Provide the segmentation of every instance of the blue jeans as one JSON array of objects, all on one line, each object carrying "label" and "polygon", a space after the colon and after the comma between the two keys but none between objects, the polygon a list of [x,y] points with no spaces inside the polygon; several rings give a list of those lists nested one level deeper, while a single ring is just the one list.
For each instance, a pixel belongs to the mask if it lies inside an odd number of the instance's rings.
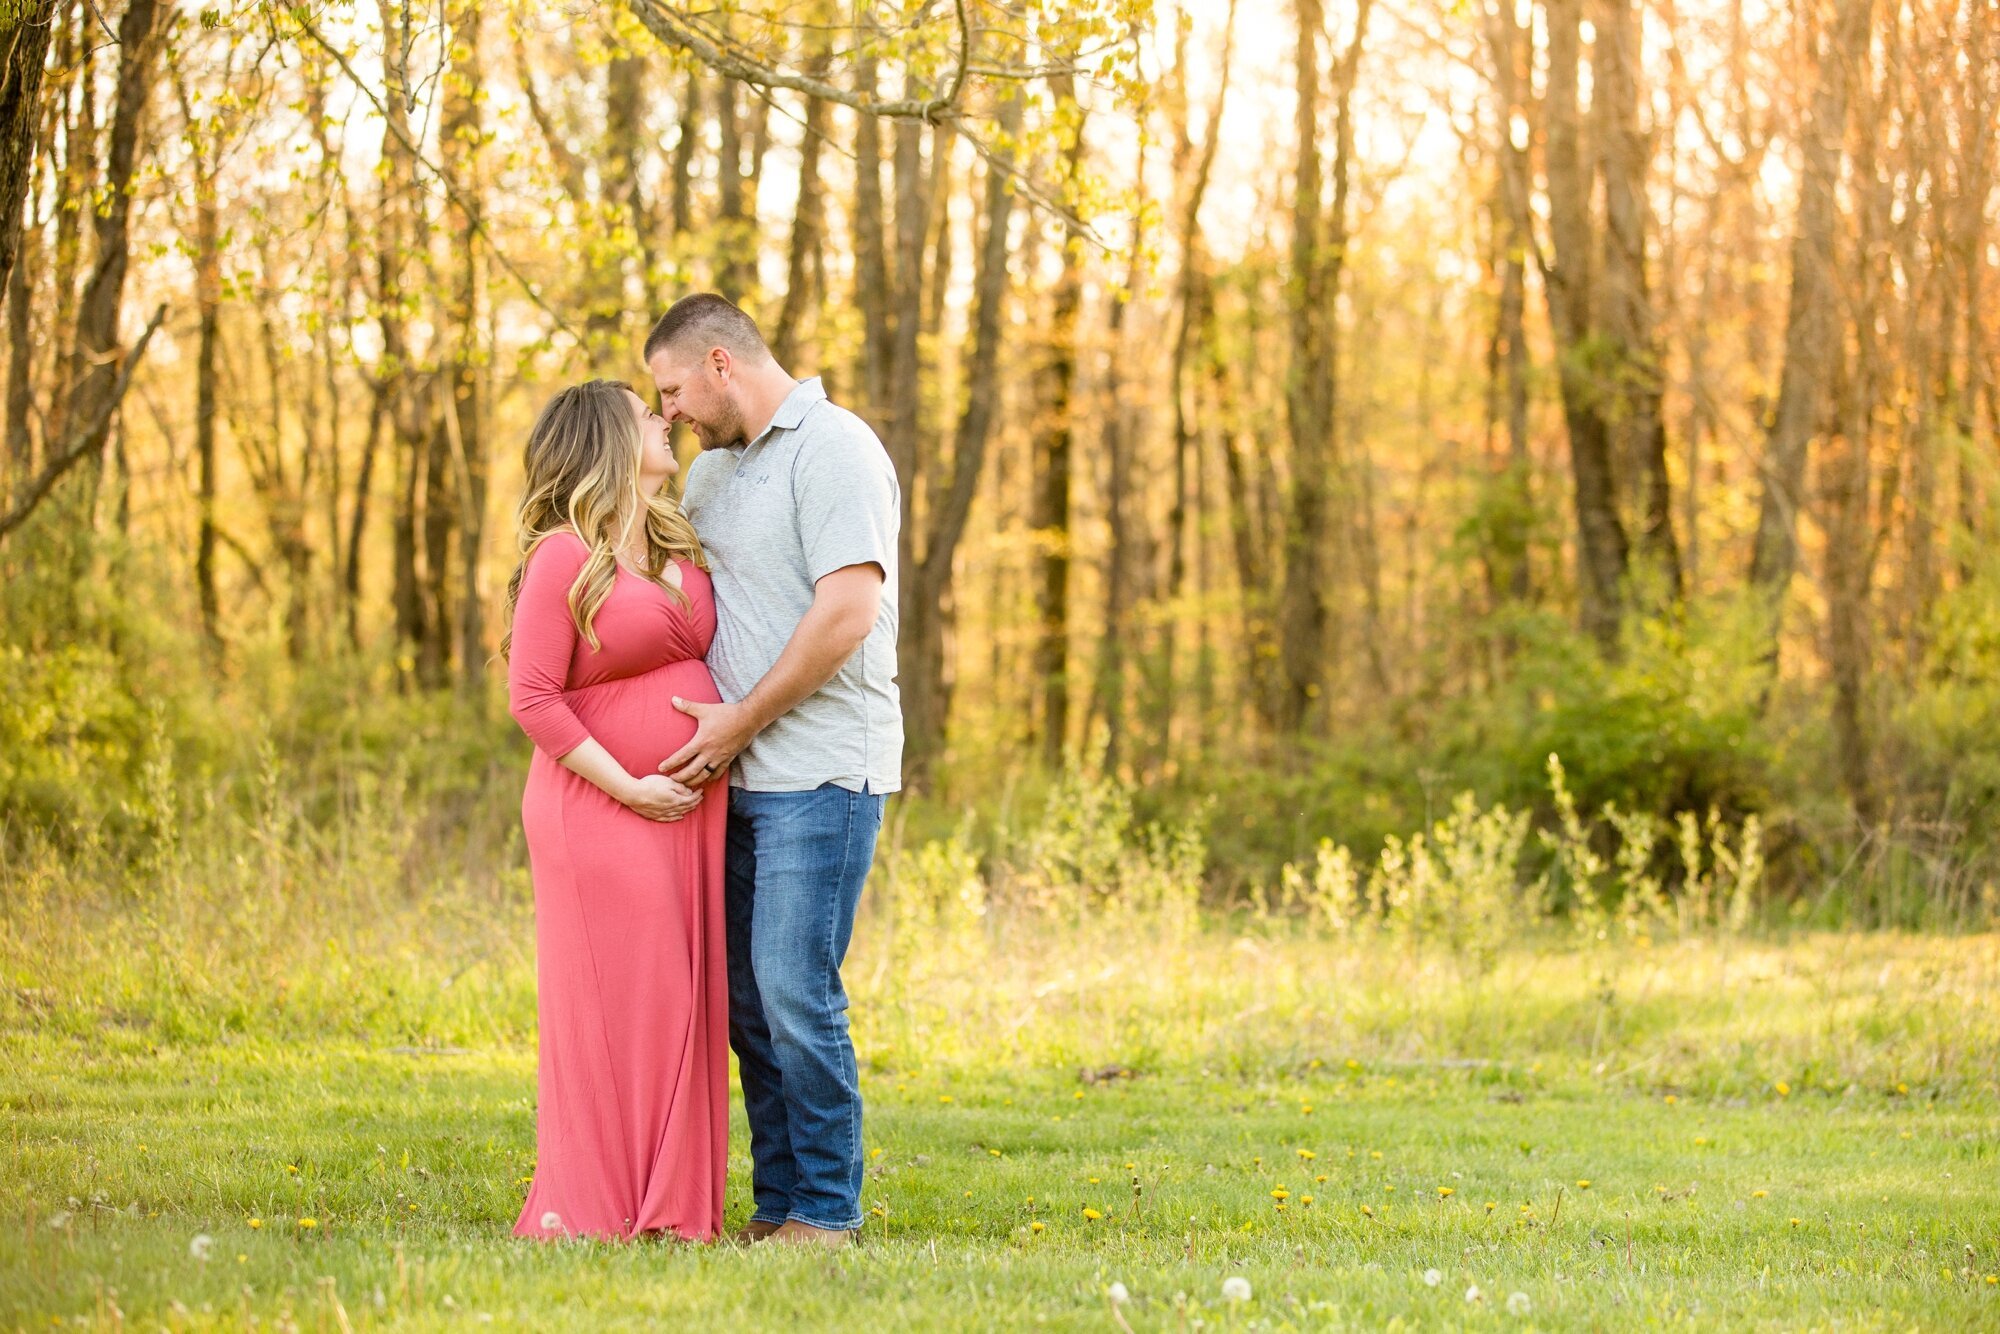
[{"label": "blue jeans", "polygon": [[831,783],[803,792],[730,791],[726,859],[726,918],[731,1046],[738,1058],[752,1145],[754,1220],[848,1230],[859,1228],[863,1173],[862,1106],[840,972],[883,815],[885,795],[850,792]]}]

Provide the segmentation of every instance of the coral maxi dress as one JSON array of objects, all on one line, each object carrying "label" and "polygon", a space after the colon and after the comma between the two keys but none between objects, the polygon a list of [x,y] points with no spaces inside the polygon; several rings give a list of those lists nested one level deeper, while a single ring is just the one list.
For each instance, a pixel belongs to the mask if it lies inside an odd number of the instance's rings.
[{"label": "coral maxi dress", "polygon": [[716,703],[720,697],[703,659],[716,625],[712,586],[704,570],[680,563],[687,608],[661,585],[622,568],[592,625],[602,647],[594,650],[576,631],[566,599],[588,551],[579,537],[563,532],[546,538],[530,556],[517,602],[509,666],[510,710],[535,745],[522,807],[534,889],[537,942],[539,1041],[536,1171],[514,1235],[629,1237],[652,1231],[710,1240],[721,1230],[727,1146],[727,1004],[722,899],[727,787],[718,783],[684,821],[664,824],[638,815],[556,761],[586,738],[594,738],[635,777],[648,774],[694,734],[695,720],[673,708],[673,696]]}]

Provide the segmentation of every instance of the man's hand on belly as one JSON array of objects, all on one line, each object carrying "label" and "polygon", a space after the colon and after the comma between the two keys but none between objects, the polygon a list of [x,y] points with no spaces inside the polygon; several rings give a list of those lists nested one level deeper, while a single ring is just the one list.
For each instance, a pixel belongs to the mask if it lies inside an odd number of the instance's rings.
[{"label": "man's hand on belly", "polygon": [[673,706],[697,720],[697,730],[692,738],[659,766],[659,771],[692,788],[726,777],[731,761],[746,748],[760,728],[757,721],[742,703],[707,703],[674,697]]}]

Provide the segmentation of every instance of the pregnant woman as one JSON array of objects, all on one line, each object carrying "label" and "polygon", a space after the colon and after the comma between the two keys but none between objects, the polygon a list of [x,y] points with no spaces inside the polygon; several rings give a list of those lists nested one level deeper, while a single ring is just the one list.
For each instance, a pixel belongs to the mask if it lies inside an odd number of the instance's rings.
[{"label": "pregnant woman", "polygon": [[541,412],[525,449],[526,493],[518,514],[522,560],[510,583],[507,654],[510,710],[535,745],[522,807],[535,898],[539,1028],[537,1168],[514,1234],[528,1237],[672,1235],[691,1240],[714,1240],[722,1223],[727,1130],[727,999],[722,894],[727,784],[698,793],[657,773],[661,761],[689,740],[697,724],[671,701],[721,699],[703,659],[717,623],[710,581],[695,531],[662,487],[677,470],[664,423],[629,387],[601,379],[563,390]]}]

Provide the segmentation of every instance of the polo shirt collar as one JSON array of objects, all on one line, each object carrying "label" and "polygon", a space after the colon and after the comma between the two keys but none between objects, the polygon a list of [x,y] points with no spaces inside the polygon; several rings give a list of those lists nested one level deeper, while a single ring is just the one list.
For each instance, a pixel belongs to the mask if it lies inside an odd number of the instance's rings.
[{"label": "polo shirt collar", "polygon": [[796,429],[802,422],[810,408],[827,397],[820,378],[816,376],[798,382],[778,408],[764,434],[768,435],[771,431]]}]

